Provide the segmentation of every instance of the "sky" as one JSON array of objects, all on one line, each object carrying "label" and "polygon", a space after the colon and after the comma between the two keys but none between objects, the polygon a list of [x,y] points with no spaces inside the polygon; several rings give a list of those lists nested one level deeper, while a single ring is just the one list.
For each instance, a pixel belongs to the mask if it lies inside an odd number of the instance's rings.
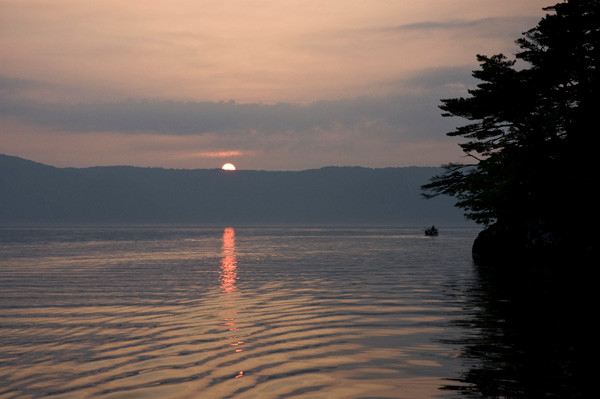
[{"label": "sky", "polygon": [[195,169],[220,167],[225,162],[233,162],[240,169],[277,170],[300,170],[331,166],[359,166],[370,167],[435,166],[463,159],[457,140],[445,134],[467,121],[441,117],[440,99],[464,96],[476,83],[470,73],[477,68],[476,54],[513,56],[518,50],[514,42],[546,14],[542,8],[555,3],[537,0],[317,0],[172,0],[168,2],[51,0],[0,0],[0,152],[60,167],[115,165]]}]

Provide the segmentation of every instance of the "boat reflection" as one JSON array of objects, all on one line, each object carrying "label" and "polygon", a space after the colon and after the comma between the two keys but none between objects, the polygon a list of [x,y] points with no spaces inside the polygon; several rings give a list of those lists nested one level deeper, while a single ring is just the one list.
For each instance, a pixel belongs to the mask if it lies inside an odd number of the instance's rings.
[{"label": "boat reflection", "polygon": [[235,230],[230,227],[226,227],[223,234],[222,255],[219,278],[221,291],[225,293],[230,293],[237,290],[236,284],[237,276],[237,262],[235,248]]}]

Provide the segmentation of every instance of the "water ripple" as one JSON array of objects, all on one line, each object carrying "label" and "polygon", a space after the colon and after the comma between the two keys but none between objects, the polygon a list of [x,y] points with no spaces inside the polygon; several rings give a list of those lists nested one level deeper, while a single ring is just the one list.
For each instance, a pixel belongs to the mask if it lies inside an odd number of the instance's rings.
[{"label": "water ripple", "polygon": [[[454,366],[449,347],[430,344],[449,327],[446,321],[460,309],[440,291],[442,277],[436,278],[402,259],[393,248],[399,235],[360,236],[354,232],[349,236],[293,234],[281,249],[271,247],[281,231],[253,235],[252,229],[235,231],[230,228],[215,234],[164,236],[164,240],[137,240],[131,231],[125,231],[123,241],[104,232],[101,241],[63,240],[58,249],[51,238],[24,243],[20,251],[10,241],[9,255],[0,259],[0,281],[3,293],[0,302],[0,398],[95,397],[193,398],[199,396],[214,398],[254,397],[258,398],[325,397],[398,397],[400,389],[411,389],[425,398],[436,396],[444,378]],[[409,235],[407,246],[415,251],[422,249],[420,239]]]}]

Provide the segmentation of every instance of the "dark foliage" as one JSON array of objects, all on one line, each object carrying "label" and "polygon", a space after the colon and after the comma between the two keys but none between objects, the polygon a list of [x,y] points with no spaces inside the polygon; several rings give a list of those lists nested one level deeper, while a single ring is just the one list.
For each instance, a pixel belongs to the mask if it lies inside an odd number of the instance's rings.
[{"label": "dark foliage", "polygon": [[567,237],[574,230],[589,230],[596,211],[592,201],[595,182],[594,141],[598,131],[594,118],[600,109],[598,100],[600,36],[599,0],[572,0],[544,9],[549,12],[538,24],[516,41],[520,49],[513,60],[503,55],[477,56],[481,68],[472,73],[480,82],[475,89],[469,91],[469,97],[442,100],[443,115],[468,119],[469,123],[447,134],[465,139],[460,145],[466,155],[474,163],[444,165],[445,172],[432,178],[423,188],[425,197],[430,198],[442,194],[457,197],[456,205],[464,210],[467,217],[481,224],[489,225],[493,223],[518,224],[530,220],[543,220],[559,237]]}]

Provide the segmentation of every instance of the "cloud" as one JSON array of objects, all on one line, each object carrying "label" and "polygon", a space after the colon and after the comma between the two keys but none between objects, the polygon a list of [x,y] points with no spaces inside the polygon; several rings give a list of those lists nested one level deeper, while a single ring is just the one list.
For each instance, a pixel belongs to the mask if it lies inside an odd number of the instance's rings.
[{"label": "cloud", "polygon": [[166,3],[135,0],[124,2],[90,2],[56,1],[51,5],[25,2],[6,2],[0,15],[2,58],[0,65],[0,150],[63,166],[117,163],[185,167],[208,167],[231,156],[248,167],[272,169],[295,169],[328,165],[360,164],[366,166],[436,164],[455,160],[450,148],[459,148],[443,135],[461,121],[440,117],[440,99],[463,96],[474,83],[470,71],[476,67],[475,54],[511,53],[519,33],[533,26],[542,12],[543,0],[516,0],[413,2],[379,0],[368,2],[286,2],[267,0],[260,2],[178,1]]},{"label": "cloud", "polygon": [[391,80],[412,70],[467,62],[480,50],[504,51],[524,29],[531,27],[535,20],[522,15],[539,15],[541,0],[527,1],[513,0],[417,2],[391,2],[386,0],[366,2],[333,1],[329,2],[285,2],[270,0],[258,2],[180,1],[153,4],[135,0],[123,3],[54,1],[50,7],[43,2],[5,2],[0,15],[2,58],[0,74],[50,82],[61,87],[38,90],[37,99],[75,102],[131,98],[158,98],[174,100],[213,101],[232,98],[242,102],[309,102],[389,93],[376,82]]},{"label": "cloud", "polygon": [[244,151],[232,150],[234,151],[223,151],[201,152],[192,152],[179,154],[177,157],[180,158],[225,158],[238,157],[243,155],[247,155],[248,152]]},{"label": "cloud", "polygon": [[77,132],[113,132],[124,134],[198,135],[219,134],[233,136],[255,132],[265,135],[300,132],[314,132],[334,129],[361,130],[389,137],[400,134],[406,137],[433,137],[446,125],[442,122],[437,108],[440,98],[464,94],[464,87],[472,83],[469,69],[465,67],[433,68],[413,73],[408,79],[385,83],[397,89],[397,93],[384,96],[365,96],[341,100],[319,101],[308,104],[280,103],[275,104],[223,102],[186,102],[155,100],[130,100],[110,102],[76,103],[43,102],[21,97],[16,92],[30,83],[4,78],[0,82],[12,88],[13,94],[0,98],[0,114],[60,131]]},{"label": "cloud", "polygon": [[274,134],[268,136],[257,132],[251,132],[231,138],[216,134],[196,135],[120,134],[108,132],[92,132],[86,133],[50,131],[42,127],[30,126],[0,118],[0,140],[3,153],[17,156],[56,166],[67,167],[80,167],[110,165],[158,166],[172,168],[216,168],[227,162],[233,162],[239,169],[300,170],[335,165],[339,166],[358,165],[368,167],[408,166],[415,165],[428,166],[460,160],[460,149],[452,139],[443,137],[414,139],[400,138],[390,139],[377,134],[376,127],[358,130],[336,129]]},{"label": "cloud", "polygon": [[391,88],[396,93],[384,96],[366,96],[305,104],[282,103],[190,102],[147,100],[83,103],[42,102],[22,97],[16,88],[7,96],[0,97],[0,119],[4,119],[0,139],[8,144],[2,151],[59,166],[82,166],[116,164],[132,164],[140,166],[158,165],[179,168],[218,167],[220,163],[233,161],[246,169],[295,170],[331,165],[358,165],[376,167],[395,165],[434,165],[457,160],[460,155],[459,146],[444,134],[452,130],[455,122],[440,116],[440,98],[465,94],[465,88],[472,84],[469,67],[447,67],[415,71],[405,79],[380,83]]},{"label": "cloud", "polygon": [[9,95],[15,93],[21,93],[30,89],[35,89],[46,86],[46,84],[38,81],[26,79],[18,78],[13,78],[2,76],[0,76],[0,93],[4,95]]},{"label": "cloud", "polygon": [[472,66],[450,66],[446,67],[424,68],[407,75],[407,78],[401,81],[404,88],[411,89],[417,89],[423,91],[428,91],[443,97],[462,96],[466,95],[466,88],[473,88],[478,83],[472,76]]},{"label": "cloud", "polygon": [[418,126],[420,120],[428,118],[427,114],[432,110],[431,98],[417,95],[399,95],[374,98],[362,97],[348,100],[316,102],[308,105],[281,103],[270,105],[257,103],[249,104],[238,104],[234,102],[195,102],[143,101],[103,102],[84,104],[45,103],[27,100],[12,101],[0,100],[0,113],[59,130],[85,132],[110,131],[125,134],[155,133],[177,135],[202,135],[211,133],[232,134],[239,132],[257,131],[264,134],[321,129],[329,129],[335,126],[354,128],[376,123],[405,128]]},{"label": "cloud", "polygon": [[479,36],[488,36],[497,34],[498,32],[502,32],[506,35],[510,35],[510,37],[514,37],[516,28],[523,26],[534,27],[540,17],[516,16],[518,17],[493,17],[474,19],[463,19],[428,21],[422,21],[398,25],[384,28],[383,30],[400,32],[441,30],[446,31],[466,31],[475,32]]}]

